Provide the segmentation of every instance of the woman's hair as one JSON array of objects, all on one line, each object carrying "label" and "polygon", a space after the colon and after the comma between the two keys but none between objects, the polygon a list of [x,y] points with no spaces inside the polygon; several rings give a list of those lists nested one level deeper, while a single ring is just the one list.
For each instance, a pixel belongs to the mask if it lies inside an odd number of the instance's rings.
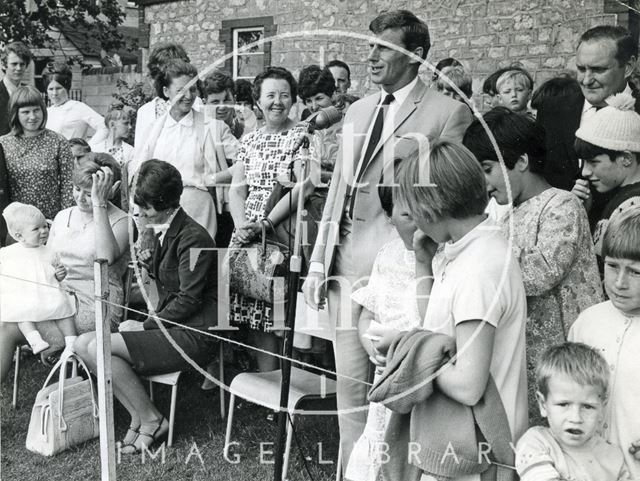
[{"label": "woman's hair", "polygon": [[40,210],[34,206],[18,202],[12,202],[3,210],[2,215],[6,222],[8,231],[11,236],[15,238],[17,233],[21,233],[24,228],[29,226],[38,224],[46,220],[44,216]]},{"label": "woman's hair", "polygon": [[76,137],[77,138],[70,138],[68,142],[70,147],[77,146],[83,148],[86,154],[87,153],[91,152],[91,148],[87,141],[85,139]]},{"label": "woman's hair", "polygon": [[403,160],[400,175],[400,186],[398,198],[408,205],[414,218],[432,222],[448,218],[463,219],[483,214],[488,202],[486,183],[483,171],[471,152],[461,144],[444,139],[440,139],[433,142],[427,152],[423,152],[419,149]]},{"label": "woman's hair", "polygon": [[611,161],[615,161],[616,157],[622,153],[617,151],[616,151],[602,147],[596,145],[577,137],[576,136],[574,143],[574,149],[576,154],[579,159],[585,159],[587,160],[592,159],[599,155],[605,154],[608,155]]},{"label": "woman's hair", "polygon": [[235,85],[233,79],[229,75],[222,71],[216,70],[206,77],[203,82],[203,89],[205,97],[211,94],[218,94],[230,90],[235,97]]},{"label": "woman's hair", "polygon": [[113,173],[113,179],[114,183],[122,179],[121,169],[118,163],[110,154],[104,153],[89,152],[80,160],[74,169],[72,175],[72,181],[75,186],[80,188],[89,190],[92,188],[93,180],[92,175],[99,171],[103,167],[109,167]]},{"label": "woman's hair", "polygon": [[[526,114],[514,112],[507,108],[499,106],[494,108],[482,116],[492,134],[499,148],[507,168],[511,171],[515,166],[516,162],[522,155],[528,154],[529,169],[531,173],[541,174],[544,170],[546,154],[544,129]],[[483,125],[478,119],[474,119],[464,134],[463,143],[474,155],[479,162],[487,160],[499,162],[499,158]]]},{"label": "woman's hair", "polygon": [[292,102],[295,103],[298,95],[297,88],[297,82],[289,70],[281,67],[268,67],[266,70],[256,76],[253,83],[253,97],[256,102],[260,98],[261,94],[262,83],[267,79],[281,79],[286,81],[289,85],[291,92]]},{"label": "woman's hair", "polygon": [[183,189],[182,179],[179,171],[172,165],[166,162],[154,158],[143,163],[139,171],[134,196],[134,202],[139,206],[145,208],[152,208],[158,211],[166,210],[172,208],[177,208],[180,204],[180,199]]},{"label": "woman's hair", "polygon": [[236,102],[245,102],[253,106],[255,103],[252,93],[253,88],[252,84],[249,80],[245,79],[239,79],[235,81],[235,94]]},{"label": "woman's hair", "polygon": [[156,45],[151,51],[147,65],[149,75],[155,82],[155,80],[161,72],[163,67],[168,61],[176,59],[189,63],[190,59],[182,45],[174,42],[164,42]]},{"label": "woman's hair", "polygon": [[9,105],[9,124],[11,128],[11,133],[15,136],[23,135],[24,131],[19,119],[18,111],[22,108],[27,107],[40,107],[43,114],[43,119],[39,127],[41,129],[45,128],[47,121],[47,109],[42,94],[34,87],[29,85],[20,87],[13,92],[10,98]]},{"label": "woman's hair", "polygon": [[473,94],[472,85],[472,80],[471,78],[462,67],[444,67],[442,70],[442,74],[437,77],[436,82],[436,87],[439,92],[446,88],[450,88],[450,84],[442,78],[446,77],[456,86],[469,98],[471,98]]},{"label": "woman's hair", "polygon": [[53,81],[58,82],[67,92],[71,89],[72,81],[72,71],[68,64],[61,62],[54,62],[48,69],[44,75],[45,79],[45,83],[47,86]]},{"label": "woman's hair", "polygon": [[582,95],[579,82],[574,78],[565,74],[560,76],[547,80],[536,89],[532,96],[531,103],[532,108],[537,110],[547,105],[551,102],[565,102],[567,98],[573,98]]},{"label": "woman's hair", "polygon": [[593,386],[601,389],[602,394],[601,399],[606,401],[610,375],[607,363],[597,350],[585,344],[572,342],[565,343],[549,347],[541,355],[536,367],[536,380],[539,392],[546,398],[549,391],[549,382],[552,376],[563,375],[568,377],[580,386]]},{"label": "woman's hair", "polygon": [[510,69],[506,71],[499,76],[496,81],[496,92],[498,92],[503,85],[511,79],[515,84],[520,85],[527,89],[532,90],[533,86],[533,80],[530,74],[524,69],[521,68],[517,69]]},{"label": "woman's hair", "polygon": [[380,203],[382,208],[387,217],[391,217],[392,215],[394,203],[394,196],[397,196],[398,187],[397,180],[399,176],[402,160],[403,159],[397,158],[393,160],[393,173],[394,177],[390,183],[386,177],[385,169],[384,168],[377,188]]},{"label": "woman's hair", "polygon": [[335,80],[329,69],[327,67],[323,68],[317,65],[310,65],[304,67],[301,71],[298,78],[298,86],[301,98],[305,101],[319,93],[323,93],[329,97],[332,97],[336,89],[335,84]]},{"label": "woman's hair", "polygon": [[636,262],[640,262],[640,206],[634,206],[623,212],[612,216],[604,235],[602,250],[602,256],[612,258],[632,260]]},{"label": "woman's hair", "polygon": [[336,93],[333,98],[333,103],[335,107],[343,111],[347,104],[351,105],[355,102],[361,98],[354,95],[346,93]]},{"label": "woman's hair", "polygon": [[167,61],[160,73],[155,77],[154,84],[157,96],[163,99],[167,100],[167,98],[164,94],[164,87],[168,87],[171,85],[172,81],[179,77],[186,76],[193,78],[198,76],[198,71],[192,64],[179,59],[175,59]]}]

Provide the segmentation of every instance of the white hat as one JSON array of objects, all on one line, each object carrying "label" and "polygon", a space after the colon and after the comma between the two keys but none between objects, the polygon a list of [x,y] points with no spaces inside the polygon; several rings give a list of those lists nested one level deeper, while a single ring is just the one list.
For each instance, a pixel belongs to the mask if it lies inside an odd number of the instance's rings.
[{"label": "white hat", "polygon": [[592,144],[609,150],[620,151],[640,152],[640,115],[634,111],[636,99],[629,94],[624,92],[612,96],[606,99],[607,106],[599,110],[590,118],[585,121],[576,132],[576,137]]}]

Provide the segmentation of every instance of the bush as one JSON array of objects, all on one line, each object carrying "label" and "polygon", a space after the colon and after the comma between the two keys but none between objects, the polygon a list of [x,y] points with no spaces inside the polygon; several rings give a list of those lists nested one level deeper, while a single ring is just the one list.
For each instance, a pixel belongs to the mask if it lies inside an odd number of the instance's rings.
[{"label": "bush", "polygon": [[118,79],[116,83],[117,91],[112,95],[116,101],[112,104],[128,109],[132,127],[129,139],[127,140],[132,146],[135,132],[136,114],[137,110],[143,105],[153,99],[155,95],[151,86],[144,82],[137,82],[130,84],[126,81],[122,79]]}]

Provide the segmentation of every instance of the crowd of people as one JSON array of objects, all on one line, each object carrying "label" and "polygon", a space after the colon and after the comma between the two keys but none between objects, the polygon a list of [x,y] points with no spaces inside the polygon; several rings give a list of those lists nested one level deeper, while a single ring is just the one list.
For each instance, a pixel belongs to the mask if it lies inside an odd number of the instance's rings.
[{"label": "crowd of people", "polygon": [[[101,257],[109,263],[109,310],[114,394],[132,416],[120,452],[137,453],[165,437],[169,423],[150,400],[138,376],[188,369],[190,360],[206,367],[212,358],[208,329],[222,324],[240,328],[244,341],[260,349],[254,368],[264,372],[278,369],[281,340],[274,303],[231,290],[226,320],[218,319],[218,259],[210,247],[249,247],[268,231],[284,244],[290,243],[299,197],[305,208],[297,226],[303,230],[304,298],[311,309],[327,309],[333,328],[339,428],[345,475],[348,480],[407,479],[502,479],[499,469],[513,467],[523,480],[577,479],[594,481],[640,479],[640,415],[637,410],[640,337],[640,102],[634,80],[639,44],[623,27],[597,26],[583,33],[576,46],[576,74],[557,76],[536,87],[533,76],[518,63],[489,74],[483,85],[484,115],[474,108],[469,68],[453,57],[439,61],[428,84],[418,73],[432,43],[427,25],[408,10],[383,12],[370,22],[369,75],[381,91],[361,98],[352,94],[350,65],[340,60],[301,67],[297,80],[285,67],[269,66],[250,83],[216,70],[202,80],[181,44],[161,43],[151,50],[147,70],[157,95],[134,113],[115,105],[104,118],[83,103],[69,99],[71,72],[66,65],[54,64],[47,75],[48,108],[36,88],[20,85],[32,54],[20,41],[8,44],[1,61],[5,74],[0,87],[0,205],[5,221],[0,232],[0,368],[5,380],[16,344],[26,341],[45,362],[64,347],[96,368],[93,261]],[[131,260],[139,263],[156,284],[159,299],[147,318],[134,318],[122,310],[124,270]],[[310,135],[311,176],[302,172],[303,142],[319,113],[338,110],[342,119]],[[448,443],[452,442],[475,462],[450,463]],[[489,467],[482,460],[481,441],[491,444]],[[135,119],[134,146],[126,143]],[[411,57],[389,47],[390,43],[415,54]]]}]

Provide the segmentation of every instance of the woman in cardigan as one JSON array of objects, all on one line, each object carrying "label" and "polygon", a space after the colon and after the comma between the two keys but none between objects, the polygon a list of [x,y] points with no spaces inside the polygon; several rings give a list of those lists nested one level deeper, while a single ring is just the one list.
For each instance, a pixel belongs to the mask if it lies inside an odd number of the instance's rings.
[{"label": "woman in cardigan", "polygon": [[73,159],[68,143],[62,136],[45,128],[47,121],[47,111],[41,94],[33,86],[25,86],[17,89],[12,95],[10,101],[9,120],[12,132],[0,138],[0,145],[4,152],[8,177],[9,193],[9,202],[17,201],[35,206],[49,219],[53,219],[59,211],[73,205],[72,182]]},{"label": "woman in cardigan", "polygon": [[[130,427],[122,443],[121,452],[127,454],[137,453],[165,436],[169,427],[168,422],[151,401],[138,375],[167,373],[186,368],[195,363],[200,364],[207,361],[211,351],[209,338],[202,333],[214,326],[217,313],[217,271],[213,240],[206,230],[187,215],[179,205],[183,187],[181,175],[176,168],[166,162],[153,159],[143,164],[138,175],[134,199],[140,211],[141,229],[152,224],[161,231],[154,244],[153,253],[141,252],[140,261],[150,262],[149,271],[155,277],[159,300],[154,316],[149,316],[144,322],[129,320],[120,325],[120,333],[111,335],[113,381],[114,392],[131,416]],[[77,352],[94,371],[96,367],[96,349],[95,332],[79,336],[76,345]],[[194,249],[201,249],[193,262]],[[158,328],[163,320],[164,329]]]}]

